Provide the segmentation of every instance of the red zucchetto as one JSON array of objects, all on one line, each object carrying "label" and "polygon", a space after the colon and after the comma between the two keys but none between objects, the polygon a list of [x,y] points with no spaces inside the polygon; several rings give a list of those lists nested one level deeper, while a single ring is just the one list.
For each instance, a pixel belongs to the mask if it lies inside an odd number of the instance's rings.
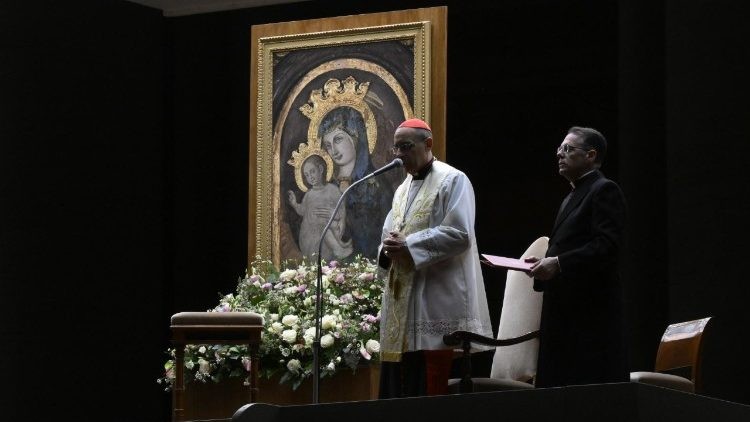
[{"label": "red zucchetto", "polygon": [[429,125],[424,121],[420,119],[416,118],[412,118],[406,120],[399,125],[398,128],[406,127],[409,128],[418,128],[427,130],[431,132],[431,129]]}]

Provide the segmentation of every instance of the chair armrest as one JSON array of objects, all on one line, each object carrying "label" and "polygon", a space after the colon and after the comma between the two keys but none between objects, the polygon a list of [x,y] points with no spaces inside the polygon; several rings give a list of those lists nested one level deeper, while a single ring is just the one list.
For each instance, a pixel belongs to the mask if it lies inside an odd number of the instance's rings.
[{"label": "chair armrest", "polygon": [[444,344],[451,346],[461,346],[463,352],[462,363],[462,374],[459,389],[461,393],[468,393],[473,391],[473,382],[471,379],[471,344],[474,343],[497,347],[515,345],[539,336],[539,329],[517,337],[502,339],[496,339],[480,335],[472,332],[464,331],[457,331],[444,335],[443,340]]},{"label": "chair armrest", "polygon": [[505,339],[496,339],[480,335],[472,332],[464,331],[456,331],[452,333],[444,335],[443,342],[447,345],[451,346],[466,345],[467,342],[497,347],[518,344],[539,336],[539,331],[537,330],[525,334],[521,336]]}]

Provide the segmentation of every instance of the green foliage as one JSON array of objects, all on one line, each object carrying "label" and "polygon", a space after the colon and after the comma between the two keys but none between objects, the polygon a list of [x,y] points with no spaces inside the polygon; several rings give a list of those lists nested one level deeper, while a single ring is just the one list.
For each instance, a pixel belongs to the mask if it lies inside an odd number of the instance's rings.
[{"label": "green foliage", "polygon": [[[313,371],[313,353],[312,346],[315,335],[315,292],[317,281],[317,264],[306,261],[298,262],[287,261],[282,264],[283,271],[278,271],[270,261],[258,258],[239,281],[235,292],[221,297],[219,305],[208,311],[215,312],[251,311],[264,316],[264,328],[260,350],[260,375],[269,378],[281,372],[280,383],[290,383],[295,390]],[[332,261],[322,266],[322,320],[320,365],[321,377],[332,376],[340,369],[349,367],[353,372],[363,359],[376,360],[379,356],[379,313],[383,286],[375,263],[360,255],[346,263]],[[185,349],[185,380],[218,382],[229,377],[247,377],[250,366],[249,355],[245,346],[213,345],[188,345]],[[169,392],[174,381],[175,349],[167,349],[170,359],[164,365],[165,375],[157,380]]]}]

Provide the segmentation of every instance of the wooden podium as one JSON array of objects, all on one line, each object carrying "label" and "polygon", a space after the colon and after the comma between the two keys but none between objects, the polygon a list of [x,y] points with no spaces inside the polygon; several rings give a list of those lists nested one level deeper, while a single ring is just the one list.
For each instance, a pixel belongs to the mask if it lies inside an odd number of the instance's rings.
[{"label": "wooden podium", "polygon": [[175,381],[173,386],[172,417],[173,422],[181,422],[185,420],[184,391],[184,349],[187,344],[222,344],[247,345],[251,361],[249,393],[249,403],[253,403],[257,400],[258,384],[258,349],[260,344],[263,325],[263,318],[258,314],[250,312],[182,312],[173,315],[171,319],[172,343],[175,348]]}]

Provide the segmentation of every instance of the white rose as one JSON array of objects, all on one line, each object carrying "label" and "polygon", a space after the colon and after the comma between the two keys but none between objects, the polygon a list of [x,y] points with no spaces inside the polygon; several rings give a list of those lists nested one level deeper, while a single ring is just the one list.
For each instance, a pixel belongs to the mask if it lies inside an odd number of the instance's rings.
[{"label": "white rose", "polygon": [[288,295],[290,295],[297,292],[297,288],[295,287],[288,287],[284,289],[284,293]]},{"label": "white rose", "polygon": [[200,346],[198,350],[200,354],[205,354],[206,350],[206,347],[204,346]]},{"label": "white rose", "polygon": [[282,319],[282,323],[287,326],[292,326],[298,323],[299,319],[296,315],[285,315]]},{"label": "white rose", "polygon": [[279,322],[273,322],[271,326],[273,332],[280,333],[283,331],[283,324]]},{"label": "white rose", "polygon": [[326,348],[331,347],[334,343],[334,337],[329,334],[327,334],[321,337],[321,346],[322,348]]},{"label": "white rose", "polygon": [[304,305],[307,306],[311,306],[313,302],[311,297],[306,297],[303,301]]},{"label": "white rose", "polygon": [[330,283],[329,276],[325,275],[321,278],[322,287],[325,289],[328,289],[330,285]]},{"label": "white rose", "polygon": [[203,374],[209,374],[210,372],[210,363],[207,361],[201,358],[198,362],[199,366],[199,372]]},{"label": "white rose", "polygon": [[380,345],[378,341],[373,339],[367,341],[365,346],[366,350],[370,353],[378,353],[380,350]]},{"label": "white rose", "polygon": [[315,337],[315,333],[316,333],[315,327],[311,327],[307,329],[306,329],[303,336],[306,345],[312,345],[313,342]]},{"label": "white rose", "polygon": [[324,315],[321,321],[322,329],[326,330],[327,329],[331,329],[335,327],[337,319],[334,315]]},{"label": "white rose", "polygon": [[360,346],[359,352],[361,356],[365,358],[366,360],[370,360],[371,358],[371,354],[367,351],[365,346]]},{"label": "white rose", "polygon": [[335,371],[336,367],[334,362],[330,362],[327,366],[327,369],[330,371]]},{"label": "white rose", "polygon": [[297,271],[293,269],[288,269],[290,270],[286,270],[279,275],[279,279],[282,280],[287,281],[291,280],[297,275]]},{"label": "white rose", "polygon": [[270,316],[271,321],[278,321],[279,317],[279,314],[275,313],[271,313]]},{"label": "white rose", "polygon": [[295,342],[297,337],[297,333],[296,330],[284,330],[282,333],[282,338],[285,342],[289,343],[293,343]]},{"label": "white rose", "polygon": [[292,372],[297,373],[301,367],[300,361],[296,359],[291,359],[287,364],[287,369]]}]

